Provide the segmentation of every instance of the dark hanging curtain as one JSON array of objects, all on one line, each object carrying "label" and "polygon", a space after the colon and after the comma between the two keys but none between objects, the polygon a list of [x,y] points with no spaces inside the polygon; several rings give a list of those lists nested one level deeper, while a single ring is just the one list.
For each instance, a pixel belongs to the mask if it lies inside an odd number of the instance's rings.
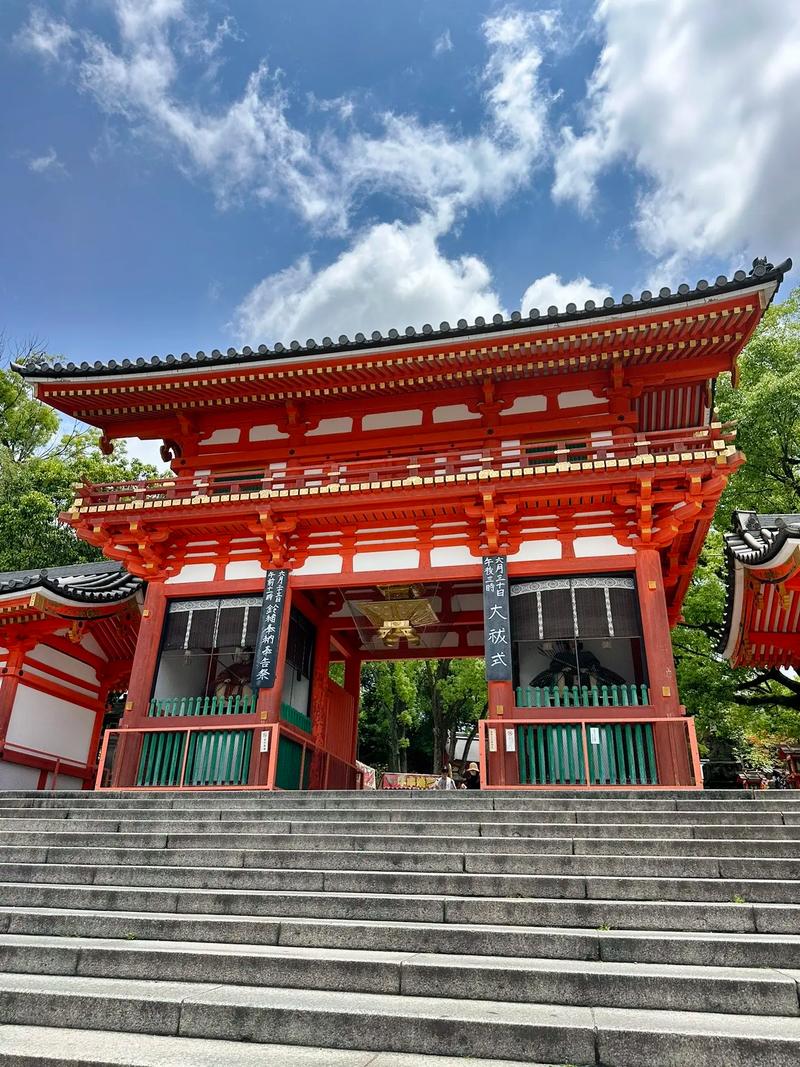
[{"label": "dark hanging curtain", "polygon": [[575,637],[575,631],[572,607],[571,590],[565,587],[564,589],[545,589],[541,591],[542,617],[543,638],[548,641]]},{"label": "dark hanging curtain", "polygon": [[606,603],[605,592],[604,588],[586,588],[578,586],[574,588],[574,592],[578,623],[578,635],[582,638],[609,637],[608,615]]}]

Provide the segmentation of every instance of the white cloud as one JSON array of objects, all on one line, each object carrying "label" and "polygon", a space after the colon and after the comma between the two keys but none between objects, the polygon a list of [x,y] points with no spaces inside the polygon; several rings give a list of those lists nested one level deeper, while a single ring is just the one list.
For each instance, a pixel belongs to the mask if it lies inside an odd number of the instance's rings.
[{"label": "white cloud", "polygon": [[500,309],[500,300],[492,288],[490,271],[482,261],[472,255],[451,259],[442,254],[438,244],[438,220],[428,216],[409,226],[399,223],[375,225],[364,233],[333,263],[315,272],[307,256],[288,268],[264,279],[248,294],[237,311],[236,329],[243,340],[253,343],[315,339],[319,341],[326,333],[336,340],[342,332],[352,338],[356,332],[386,331],[429,322],[437,327],[442,320],[473,319],[478,315],[489,317]]},{"label": "white cloud", "polygon": [[[377,135],[357,131],[344,133],[334,125],[313,138],[288,120],[288,98],[277,75],[263,65],[252,73],[241,96],[225,107],[203,108],[193,99],[182,99],[181,58],[201,33],[192,8],[183,0],[114,0],[118,39],[114,45],[96,35],[59,24],[77,48],[73,71],[81,87],[104,109],[160,140],[179,163],[207,177],[221,202],[243,195],[288,202],[308,224],[345,232],[351,205],[373,190],[396,194],[427,212],[446,215],[484,199],[500,201],[527,180],[544,153],[548,95],[540,83],[540,65],[553,34],[550,14],[510,12],[485,20],[483,28],[489,54],[483,76],[486,127],[472,136],[463,136],[441,125],[421,123],[416,117],[387,112]],[[30,49],[49,56],[55,32],[42,33],[43,16],[34,16],[19,39]],[[349,122],[353,105],[345,101],[331,110],[331,122]]]},{"label": "white cloud", "polygon": [[34,156],[28,159],[28,169],[35,174],[45,174],[53,176],[66,176],[68,172],[64,164],[59,158],[55,149],[51,148],[41,156]]},{"label": "white cloud", "polygon": [[36,52],[49,61],[59,61],[65,59],[66,54],[77,35],[64,21],[52,18],[37,6],[32,11],[27,23],[14,38],[16,46]]},{"label": "white cloud", "polygon": [[452,51],[453,45],[449,28],[446,28],[442,34],[435,40],[433,50],[433,55],[436,56]]},{"label": "white cloud", "polygon": [[595,17],[605,45],[588,87],[583,130],[564,129],[556,160],[554,194],[557,200],[573,200],[585,211],[590,211],[599,175],[614,164],[632,163],[641,180],[635,222],[641,244],[651,253],[669,262],[711,254],[727,257],[745,252],[781,255],[800,239],[796,175],[800,170],[800,4],[792,0],[761,4],[720,0],[598,0]]},{"label": "white cloud", "polygon": [[598,306],[602,305],[603,300],[610,295],[610,288],[604,285],[597,286],[583,276],[564,282],[554,272],[534,280],[522,296],[521,308],[523,314],[536,307],[544,315],[550,306],[556,306],[562,313],[568,303],[574,303],[578,309],[583,309],[585,302],[591,300]]}]

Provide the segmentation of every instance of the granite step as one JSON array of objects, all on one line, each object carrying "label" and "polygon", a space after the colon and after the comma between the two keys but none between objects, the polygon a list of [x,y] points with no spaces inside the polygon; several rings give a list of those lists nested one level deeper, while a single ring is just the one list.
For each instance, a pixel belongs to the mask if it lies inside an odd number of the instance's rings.
[{"label": "granite step", "polygon": [[[632,872],[632,859],[628,856],[599,856],[550,853],[472,852],[470,842],[463,852],[406,852],[324,849],[312,850],[168,849],[98,848],[89,853],[83,848],[53,846],[38,848],[0,845],[0,864],[15,865],[22,863],[85,866],[88,858],[95,865],[254,867],[269,869],[299,869],[308,870],[465,872],[484,874],[578,875],[628,877]],[[636,877],[669,878],[800,879],[800,859],[791,859],[664,856],[639,856],[635,858]],[[501,847],[516,850],[517,842],[503,842]]]},{"label": "granite step", "polygon": [[[297,1045],[253,1044],[221,1040],[158,1036],[146,1034],[0,1024],[0,1066],[5,1067],[510,1067],[519,1061],[432,1056],[412,1054],[332,1049]],[[529,1067],[549,1067],[543,1064],[530,1064]]]},{"label": "granite step", "polygon": [[6,973],[55,975],[176,982],[196,982],[410,996],[600,1007],[617,1007],[799,1017],[798,991],[800,971],[714,966],[701,966],[466,955],[444,955],[437,953],[251,945],[209,946],[201,942],[147,941],[0,934],[0,970]]},{"label": "granite step", "polygon": [[221,915],[265,915],[327,919],[351,919],[526,926],[549,926],[657,930],[695,930],[725,932],[796,933],[800,928],[800,905],[779,903],[667,901],[563,898],[484,897],[320,891],[249,890],[195,888],[6,882],[0,884],[0,907],[22,906],[98,910],[150,911]]},{"label": "granite step", "polygon": [[120,862],[108,866],[101,863],[0,863],[0,881],[42,884],[116,885],[186,889],[194,888],[252,891],[359,893],[367,895],[427,895],[484,897],[576,899],[800,904],[800,880],[684,877],[645,877],[632,875],[611,877],[558,874],[476,873],[433,870],[376,871],[372,870],[271,868],[259,865],[242,866],[241,857],[235,853],[223,855],[228,862],[207,866],[208,854],[203,854],[202,863],[161,865]]},{"label": "granite step", "polygon": [[172,982],[7,974],[0,979],[0,1007],[4,1023],[28,1027],[45,1018],[55,1026],[106,1031],[114,1029],[148,1034],[307,1046],[313,1042],[324,1047],[460,1057],[499,1057],[513,1061],[584,1065],[601,1063],[608,1067],[671,1067],[678,1063],[704,1067],[794,1067],[800,1057],[800,1018],[549,1005],[379,994]]},{"label": "granite step", "polygon": [[129,940],[191,941],[213,944],[282,945],[311,948],[369,948],[383,951],[436,952],[447,955],[496,955],[555,959],[604,960],[627,963],[641,962],[711,966],[800,968],[800,934],[730,933],[522,926],[302,918],[270,916],[226,915],[38,908],[21,906],[0,908],[0,933]]}]

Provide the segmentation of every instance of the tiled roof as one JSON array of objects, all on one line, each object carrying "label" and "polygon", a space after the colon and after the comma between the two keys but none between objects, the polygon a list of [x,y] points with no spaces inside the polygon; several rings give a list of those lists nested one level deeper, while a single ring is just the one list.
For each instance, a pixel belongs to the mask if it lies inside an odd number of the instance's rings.
[{"label": "tiled roof", "polygon": [[619,302],[608,296],[599,307],[589,299],[581,310],[571,302],[562,311],[553,305],[544,312],[534,308],[525,313],[513,312],[508,320],[498,313],[489,323],[479,316],[471,326],[462,318],[453,326],[447,322],[440,323],[438,329],[427,323],[420,330],[408,325],[403,332],[391,328],[386,335],[376,330],[368,336],[357,332],[352,340],[343,334],[336,340],[326,336],[319,342],[310,338],[303,344],[296,339],[287,344],[261,345],[256,349],[246,346],[240,351],[234,348],[176,355],[119,361],[70,363],[39,361],[14,366],[23,376],[48,378],[94,376],[166,371],[198,366],[211,367],[321,354],[349,352],[439,340],[446,341],[494,332],[506,332],[538,326],[578,323],[583,320],[669,306],[747,289],[774,280],[779,284],[792,265],[791,258],[776,266],[763,260],[755,260],[750,271],[737,270],[731,279],[720,275],[713,284],[701,279],[693,288],[684,282],[674,292],[666,286],[656,294],[644,290],[638,299],[626,293]]},{"label": "tiled roof", "polygon": [[143,580],[127,573],[119,562],[101,562],[35,570],[0,573],[0,595],[33,591],[40,589],[77,602],[94,604],[119,603],[135,595],[143,586]]},{"label": "tiled roof", "polygon": [[748,566],[763,566],[776,557],[788,540],[800,540],[800,515],[760,515],[754,512],[735,511],[732,518],[733,530],[724,535],[726,550],[737,561]]},{"label": "tiled roof", "polygon": [[780,515],[770,515],[747,511],[734,511],[732,518],[732,530],[724,535],[726,566],[726,595],[722,630],[717,651],[730,650],[732,630],[738,629],[741,609],[742,590],[737,590],[737,582],[743,582],[743,568],[756,569],[767,566],[778,557],[788,542],[800,543],[800,515],[794,514]]}]

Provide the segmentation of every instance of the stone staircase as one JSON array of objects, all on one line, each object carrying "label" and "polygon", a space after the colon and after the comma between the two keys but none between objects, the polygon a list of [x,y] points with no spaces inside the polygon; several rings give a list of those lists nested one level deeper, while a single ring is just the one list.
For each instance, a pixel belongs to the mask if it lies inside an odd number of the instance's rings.
[{"label": "stone staircase", "polygon": [[585,793],[0,793],[0,1066],[216,1067],[254,1064],[285,1067],[507,1067],[512,1063],[622,1067],[797,1067],[800,1057],[800,792],[739,793],[605,792]]}]

